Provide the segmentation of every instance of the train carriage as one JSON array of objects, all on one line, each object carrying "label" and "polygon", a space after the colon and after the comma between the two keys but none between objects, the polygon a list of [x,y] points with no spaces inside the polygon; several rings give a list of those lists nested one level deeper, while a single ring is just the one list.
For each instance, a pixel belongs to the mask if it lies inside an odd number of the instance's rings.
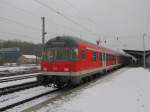
[{"label": "train carriage", "polygon": [[124,57],[123,55],[117,52],[111,51],[110,49],[102,47],[98,47],[98,46],[92,43],[82,40],[78,38],[67,36],[60,36],[62,37],[57,37],[49,40],[44,47],[43,54],[43,56],[41,64],[42,75],[38,75],[37,78],[41,83],[46,84],[52,83],[56,85],[57,87],[61,87],[67,85],[75,85],[81,82],[82,82],[85,77],[90,76],[96,73],[103,72],[117,67],[122,65],[124,63],[123,62],[120,57]]}]

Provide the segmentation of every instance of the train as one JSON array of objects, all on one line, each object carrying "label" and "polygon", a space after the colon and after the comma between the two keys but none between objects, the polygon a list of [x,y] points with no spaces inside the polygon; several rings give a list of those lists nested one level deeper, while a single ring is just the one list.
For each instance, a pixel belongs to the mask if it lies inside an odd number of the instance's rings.
[{"label": "train", "polygon": [[129,64],[130,57],[124,54],[111,50],[108,48],[103,47],[81,39],[76,37],[68,36],[57,36],[47,41],[47,42],[44,46],[42,54],[41,69],[42,74],[38,75],[37,79],[41,84],[45,85],[52,84],[56,86],[54,87],[61,88],[67,85],[76,85],[82,82],[83,82],[87,81],[90,77],[94,77],[96,75],[94,74],[104,73],[113,69],[115,69],[121,66]]}]

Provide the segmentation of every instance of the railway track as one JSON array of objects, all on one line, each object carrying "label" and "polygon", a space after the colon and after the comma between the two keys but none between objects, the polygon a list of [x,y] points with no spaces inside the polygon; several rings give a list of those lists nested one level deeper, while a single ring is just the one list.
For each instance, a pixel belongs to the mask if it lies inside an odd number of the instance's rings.
[{"label": "railway track", "polygon": [[[0,104],[0,111],[4,111],[12,108],[18,106],[25,103],[39,98],[46,95],[48,95],[48,94],[54,93],[61,90],[60,89],[55,89],[53,88],[53,90],[48,90],[48,88],[46,88],[44,90],[47,89],[47,91],[44,91],[44,92],[40,92],[41,89],[38,90],[37,92],[35,92],[36,93],[36,95],[32,95],[30,96],[30,93],[32,93],[32,92],[27,92],[27,95],[22,98],[22,97],[19,98],[17,97],[17,98],[15,98],[16,100],[19,99],[19,101],[11,103],[8,102],[8,104],[5,102],[6,104],[3,105],[3,104],[2,105]],[[31,88],[32,89],[32,88],[37,86],[37,87],[41,85],[36,82],[33,82],[33,85],[32,85],[32,83],[31,83],[31,86],[29,82],[28,84],[20,85],[20,87],[19,86],[18,87],[16,86],[16,90],[13,90],[12,88],[15,88],[15,87],[12,86],[12,87],[10,87],[11,89],[9,89],[9,87],[8,88],[3,88],[3,90],[5,90],[6,92],[2,92],[0,94],[4,95],[4,96],[8,96],[6,95],[7,93],[12,93],[12,91],[19,91],[19,90],[24,90],[24,89],[27,89],[28,90],[28,88]],[[33,86],[35,84],[35,86]],[[28,96],[30,96],[29,98]],[[10,95],[10,94],[7,94]],[[13,97],[13,94],[12,97]],[[11,90],[12,89],[12,91]],[[23,99],[23,98],[25,98]],[[22,99],[20,100],[20,99]],[[12,102],[10,101],[10,102]],[[37,85],[36,84],[37,84]],[[30,85],[30,86],[29,85]],[[34,91],[33,91],[34,92]],[[21,94],[20,94],[21,95]],[[28,95],[29,94],[29,95]],[[17,96],[17,95],[16,95]],[[1,99],[1,98],[0,98]],[[4,100],[5,101],[5,100]]]},{"label": "railway track", "polygon": [[49,94],[54,93],[60,90],[61,89],[52,89],[54,90],[50,90],[40,93],[41,94],[32,95],[34,96],[30,95],[32,96],[24,99],[19,100],[19,101],[6,105],[0,105],[0,112],[3,111],[7,110],[14,107],[22,104],[30,101],[41,97]]},{"label": "railway track", "polygon": [[5,77],[0,78],[0,85],[1,83],[0,88],[0,96],[2,95],[6,95],[6,94],[15,92],[26,89],[38,86],[40,85],[36,80],[35,76],[41,73],[34,73],[32,74],[27,74],[19,76]]},{"label": "railway track", "polygon": [[6,77],[0,78],[0,83],[12,81],[20,80],[30,78],[32,78],[41,73],[33,73],[31,74],[22,75],[18,76]]},{"label": "railway track", "polygon": [[10,86],[2,88],[0,88],[0,96],[5,95],[9,93],[17,92],[18,91],[27,89],[35,87],[41,85],[36,81],[32,82],[29,82],[21,84]]},{"label": "railway track", "polygon": [[52,101],[57,98],[60,97],[66,93],[69,93],[71,91],[69,90],[74,90],[74,88],[79,87],[81,87],[79,85],[77,86],[71,87],[59,89],[55,88],[52,89],[54,90],[47,91],[43,93],[36,95],[33,96],[22,100],[8,105],[1,107],[0,105],[0,112],[3,111],[7,110],[20,105],[28,102],[39,98],[45,96],[49,94],[55,93],[56,91],[56,93],[60,91],[63,92],[61,94],[61,95],[60,95],[59,93],[57,96],[57,94],[51,98]]},{"label": "railway track", "polygon": [[[47,91],[40,94],[35,95],[30,97],[26,96],[28,97],[22,100],[18,100],[20,101],[11,104],[10,105],[8,101],[8,105],[4,104],[3,106],[3,102],[7,101],[9,98],[9,97],[13,97],[13,94],[17,94],[16,93],[25,91],[29,90],[33,88],[39,87],[42,85],[35,80],[34,81],[28,82],[23,83],[14,85],[13,84],[5,87],[1,86],[0,91],[0,100],[4,99],[2,98],[5,97],[10,96],[4,100],[5,101],[0,101],[0,112],[3,111],[4,111],[15,106],[19,105],[24,103],[35,99],[54,92],[57,90],[51,91]],[[6,83],[7,84],[13,82],[17,80],[27,80],[25,79],[29,80],[26,78],[30,78],[33,79],[33,76],[34,78],[37,74],[41,74],[39,73],[33,73],[35,74],[30,74],[29,76],[29,74],[18,76],[14,76],[10,77],[0,78],[0,82],[1,82],[0,84]],[[16,98],[16,100],[19,99],[21,99],[21,96],[20,98]],[[39,90],[40,92],[40,89]],[[27,94],[28,96],[28,93]]]},{"label": "railway track", "polygon": [[14,72],[10,71],[0,71],[0,77],[7,77],[14,76],[18,76],[18,74],[21,75],[28,74],[41,72],[40,71],[39,69],[30,69],[32,70],[27,70]]}]

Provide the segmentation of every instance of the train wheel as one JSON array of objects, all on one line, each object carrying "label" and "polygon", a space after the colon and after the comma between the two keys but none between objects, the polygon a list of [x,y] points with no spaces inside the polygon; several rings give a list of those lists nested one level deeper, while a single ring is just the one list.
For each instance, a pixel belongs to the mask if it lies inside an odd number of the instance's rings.
[{"label": "train wheel", "polygon": [[73,77],[69,82],[69,84],[67,85],[72,86],[76,86],[81,84],[82,82],[83,84],[83,81],[81,77]]},{"label": "train wheel", "polygon": [[41,85],[44,81],[44,77],[40,75],[37,75],[36,78],[37,80]]},{"label": "train wheel", "polygon": [[92,79],[92,77],[90,76],[86,77],[88,78],[88,82],[90,82]]},{"label": "train wheel", "polygon": [[84,83],[88,82],[88,77],[84,77],[83,79]]},{"label": "train wheel", "polygon": [[103,71],[103,74],[106,74],[107,72],[107,70],[105,68]]},{"label": "train wheel", "polygon": [[66,83],[59,83],[55,85],[55,87],[60,89],[63,88],[67,87],[69,85]]},{"label": "train wheel", "polygon": [[38,82],[42,85],[48,85],[49,82],[48,81],[47,76],[43,76],[39,75],[36,77]]}]

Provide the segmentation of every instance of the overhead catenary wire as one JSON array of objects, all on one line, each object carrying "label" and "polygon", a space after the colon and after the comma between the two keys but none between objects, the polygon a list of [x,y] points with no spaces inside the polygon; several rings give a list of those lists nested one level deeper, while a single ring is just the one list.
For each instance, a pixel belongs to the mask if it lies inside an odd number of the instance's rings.
[{"label": "overhead catenary wire", "polygon": [[[1,17],[0,15],[0,21],[8,22],[8,21],[16,24],[20,26],[21,26],[35,30],[40,31],[42,29],[29,25],[30,24],[25,24],[21,22],[19,22],[15,20],[10,19],[5,17]],[[58,25],[59,25],[64,28],[65,27],[69,29],[76,30],[78,29],[74,29],[73,28],[62,25],[55,23]],[[52,33],[52,32],[48,32],[51,33]],[[78,30],[78,31],[79,31],[80,30]],[[53,32],[53,33],[54,33],[55,32]]]},{"label": "overhead catenary wire", "polygon": [[[81,14],[81,10],[78,8],[73,4],[69,1],[67,0],[63,0],[64,2],[68,4],[71,8],[73,8],[76,12]],[[90,17],[86,16],[86,19],[93,24],[96,25],[96,22],[91,19]]]},{"label": "overhead catenary wire", "polygon": [[[92,25],[96,25],[92,19],[88,16],[84,17],[86,16],[80,16],[83,15],[82,11],[75,6],[75,5],[68,1],[63,0],[63,1],[65,4],[65,5],[69,6],[69,9],[73,9],[73,11],[71,11],[71,15],[69,15],[70,18],[77,18],[84,19],[84,23],[85,21],[89,23],[85,25],[89,25],[89,24]],[[54,0],[53,0],[53,1],[57,2]],[[72,13],[75,12],[77,13]],[[59,10],[61,10],[60,8]],[[84,26],[86,27],[88,26]],[[67,7],[67,9],[68,9],[68,8]],[[62,8],[62,10],[63,10],[63,9]],[[79,14],[81,15],[78,15]],[[78,19],[76,19],[76,20],[77,20]]]},{"label": "overhead catenary wire", "polygon": [[[6,1],[6,0],[2,2],[4,4],[8,6],[8,5],[12,8],[17,9],[17,10],[30,15],[35,17],[36,15],[38,18],[42,16],[36,13],[37,12],[32,12],[24,9],[24,8],[19,7],[9,2]],[[61,24],[59,24],[53,21],[52,18],[48,17],[45,17],[51,21],[51,25],[52,24],[55,24],[59,26],[59,28],[64,29],[65,28],[70,30],[68,31],[72,30],[72,32],[77,31],[80,33],[81,36],[81,31],[83,33],[80,29],[68,26]],[[13,20],[9,19],[9,21],[14,22],[18,24],[19,22],[19,25],[22,25],[26,27],[30,25],[27,25],[23,23]],[[49,21],[46,23],[50,23]],[[42,29],[37,29],[40,30]],[[8,21],[8,18],[7,19]]]},{"label": "overhead catenary wire", "polygon": [[21,37],[19,36],[25,37],[32,38],[36,36],[29,36],[24,34],[11,32],[7,32],[3,31],[5,32],[0,32],[2,34],[7,34],[11,36],[14,35],[14,36],[18,36]]},{"label": "overhead catenary wire", "polygon": [[9,6],[13,8],[18,10],[19,11],[23,12],[32,16],[36,16],[41,17],[41,16],[35,14],[35,13],[25,9],[17,6],[5,0],[1,0],[1,5],[4,4],[7,6]]},{"label": "overhead catenary wire", "polygon": [[46,4],[45,4],[42,2],[38,0],[34,0],[35,2],[43,6],[44,7],[49,9],[53,12],[60,16],[61,16],[67,20],[68,20],[73,23],[77,25],[81,25],[80,24],[74,21],[60,12],[61,11],[58,11],[51,7]]},{"label": "overhead catenary wire", "polygon": [[[19,22],[15,20],[13,20],[5,17],[1,17],[0,15],[0,21],[9,22],[15,23],[16,24],[20,26],[21,26],[35,30],[39,32],[40,31],[42,30],[39,28],[34,27],[30,25],[22,23],[23,22]],[[68,29],[72,29],[74,31],[75,30],[79,31],[81,30],[73,29],[73,28],[62,25],[55,23],[58,25],[62,27],[63,29],[64,27]],[[48,32],[50,31],[46,32],[50,34],[54,34],[58,35],[58,33],[52,32]]]},{"label": "overhead catenary wire", "polygon": [[[0,33],[3,34],[7,34],[11,36],[11,35],[18,36],[27,37],[31,38],[34,37],[38,37],[36,36],[30,36],[25,34],[12,32],[5,31],[1,31]],[[47,34],[56,34],[58,33],[50,32]],[[39,36],[39,35],[38,34],[38,36]]]},{"label": "overhead catenary wire", "polygon": [[48,9],[58,15],[62,17],[68,21],[70,21],[72,23],[85,30],[89,33],[94,34],[92,35],[97,35],[97,34],[93,32],[88,28],[87,28],[81,24],[77,22],[65,15],[59,11],[42,2],[39,0],[34,0],[35,2]]},{"label": "overhead catenary wire", "polygon": [[[71,27],[67,25],[68,26],[60,24],[59,24],[55,22],[51,22],[57,25],[59,25],[59,28],[64,28],[62,29],[66,28],[70,30],[68,31],[71,31],[75,34],[78,34],[79,32],[79,35],[83,34],[83,30],[82,32],[83,28],[86,32],[93,34],[90,30],[82,27],[82,30],[81,30],[77,28]],[[2,17],[1,20],[3,21],[7,21],[12,22],[18,25],[28,28],[39,31],[40,30],[42,29],[38,28],[37,28],[31,25],[22,23],[18,21],[14,20],[4,17]],[[15,4],[10,3],[6,1],[7,2],[3,2],[6,4],[10,4],[8,5],[13,7],[11,8],[14,8],[22,12],[35,16],[40,17],[40,15],[35,13],[35,12],[28,11],[24,9],[14,5]],[[64,16],[64,18],[73,23],[79,26],[79,27],[83,26],[79,24],[81,23],[77,23],[75,22],[73,21],[75,20],[71,21],[73,20],[71,19],[66,16],[65,17],[62,13],[62,16]],[[49,35],[50,34],[54,34],[58,35],[60,33],[56,33],[47,31]],[[48,17],[46,17],[49,19],[52,19]],[[74,31],[78,31],[75,33],[74,32]],[[62,34],[66,34],[64,33],[62,32]],[[59,13],[58,11],[57,13]]]},{"label": "overhead catenary wire", "polygon": [[5,17],[1,17],[0,15],[0,20],[5,21],[13,22],[14,23],[20,25],[24,27],[27,27],[34,30],[41,30],[41,29],[27,24],[25,24],[21,22],[16,21]]}]

